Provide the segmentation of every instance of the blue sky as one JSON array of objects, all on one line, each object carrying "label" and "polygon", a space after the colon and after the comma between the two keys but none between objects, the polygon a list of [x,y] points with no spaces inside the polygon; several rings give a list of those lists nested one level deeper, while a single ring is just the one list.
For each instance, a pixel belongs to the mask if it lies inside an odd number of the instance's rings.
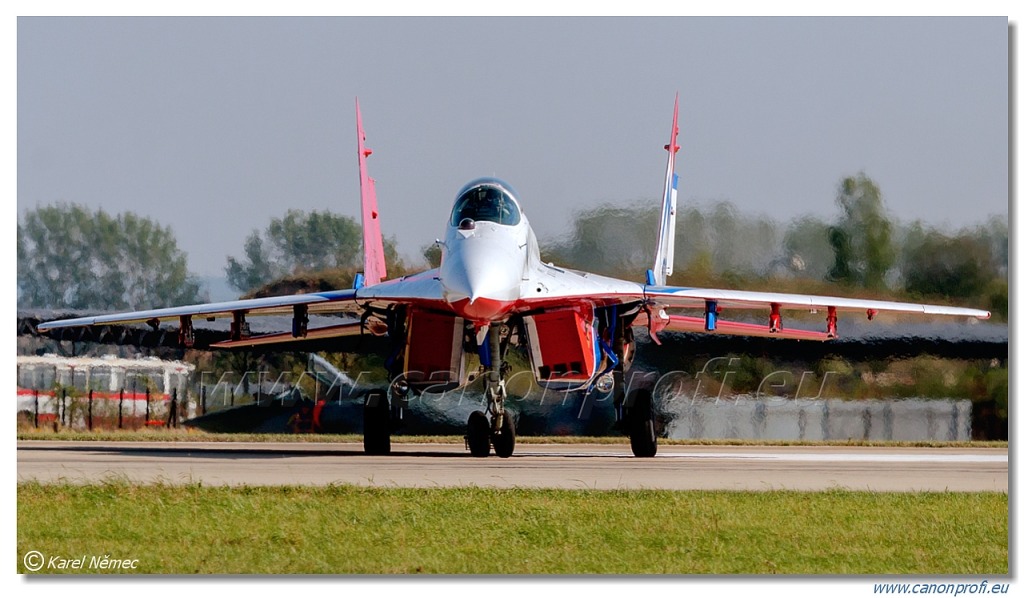
[{"label": "blue sky", "polygon": [[411,257],[441,234],[455,191],[477,176],[500,176],[516,187],[541,240],[557,238],[574,212],[603,203],[655,202],[659,194],[673,97],[680,92],[680,198],[682,202],[732,201],[738,209],[783,220],[808,213],[828,219],[835,213],[835,188],[841,178],[862,171],[879,183],[893,217],[954,227],[1008,214],[1008,26],[1003,18],[61,18],[18,18],[17,212],[59,201],[140,213],[172,226],[196,273],[221,275],[228,255],[240,255],[245,236],[291,208],[329,210],[358,217],[358,178],[355,154],[354,100],[360,97],[385,234],[397,237],[401,253]]}]

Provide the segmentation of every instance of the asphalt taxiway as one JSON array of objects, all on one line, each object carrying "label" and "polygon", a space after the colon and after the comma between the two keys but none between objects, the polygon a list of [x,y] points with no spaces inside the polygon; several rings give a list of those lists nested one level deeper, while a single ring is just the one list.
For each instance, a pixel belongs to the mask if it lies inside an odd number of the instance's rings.
[{"label": "asphalt taxiway", "polygon": [[519,444],[511,459],[472,458],[462,445],[418,444],[395,444],[390,456],[366,456],[359,444],[314,443],[88,442],[19,441],[17,447],[18,481],[89,483],[117,480],[145,483],[200,483],[208,485],[305,485],[348,484],[411,487],[466,486],[612,489],[823,490],[838,488],[879,491],[1008,491],[1008,451],[1004,448],[915,448],[806,446],[660,446],[656,458],[634,459],[625,445]]}]

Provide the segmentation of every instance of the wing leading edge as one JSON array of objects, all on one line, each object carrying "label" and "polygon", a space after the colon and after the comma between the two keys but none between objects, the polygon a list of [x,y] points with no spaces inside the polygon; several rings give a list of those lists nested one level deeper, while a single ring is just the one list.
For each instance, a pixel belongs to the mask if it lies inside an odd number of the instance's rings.
[{"label": "wing leading edge", "polygon": [[663,307],[688,308],[706,308],[709,301],[716,302],[718,308],[755,309],[777,305],[781,309],[826,310],[831,307],[841,311],[858,311],[891,312],[913,314],[973,317],[986,320],[992,315],[988,311],[968,308],[839,297],[766,292],[676,287],[658,286],[647,286],[644,295],[652,302]]},{"label": "wing leading edge", "polygon": [[109,324],[124,324],[145,323],[168,318],[178,318],[200,316],[209,318],[232,317],[237,313],[257,315],[276,315],[292,313],[296,306],[305,306],[309,311],[321,313],[356,311],[355,290],[336,291],[211,303],[83,317],[40,323],[36,329],[44,331],[60,328]]}]

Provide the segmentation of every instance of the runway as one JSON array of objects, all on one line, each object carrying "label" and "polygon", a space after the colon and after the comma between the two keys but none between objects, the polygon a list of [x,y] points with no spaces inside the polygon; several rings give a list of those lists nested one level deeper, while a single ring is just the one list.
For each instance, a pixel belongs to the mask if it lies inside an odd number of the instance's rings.
[{"label": "runway", "polygon": [[147,483],[226,485],[346,484],[412,487],[468,486],[517,488],[720,490],[802,490],[819,491],[838,488],[878,491],[1008,491],[1008,449],[833,447],[794,447],[662,446],[654,459],[635,459],[626,445],[519,444],[512,459],[472,458],[462,445],[395,444],[390,456],[364,456],[360,444],[312,443],[283,443],[73,442],[19,441],[17,449],[18,481],[89,483],[118,480]]}]

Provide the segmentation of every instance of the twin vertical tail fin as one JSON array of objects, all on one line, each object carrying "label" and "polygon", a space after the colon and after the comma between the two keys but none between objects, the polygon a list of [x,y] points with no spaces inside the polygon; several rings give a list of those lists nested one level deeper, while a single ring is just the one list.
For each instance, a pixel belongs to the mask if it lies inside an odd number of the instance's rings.
[{"label": "twin vertical tail fin", "polygon": [[675,237],[675,226],[678,176],[675,171],[675,158],[679,148],[677,143],[678,127],[678,92],[676,95],[671,134],[669,142],[665,147],[668,153],[668,158],[664,183],[663,198],[657,247],[653,269],[648,272],[647,283],[653,285],[665,285],[668,277],[672,274],[673,270]]},{"label": "twin vertical tail fin", "polygon": [[362,125],[358,99],[356,99],[356,112],[360,182],[364,263],[363,280],[355,286],[371,286],[377,284],[386,279],[386,265],[375,188],[375,180],[369,177],[367,167],[367,159],[373,152],[365,147],[365,134]]}]

